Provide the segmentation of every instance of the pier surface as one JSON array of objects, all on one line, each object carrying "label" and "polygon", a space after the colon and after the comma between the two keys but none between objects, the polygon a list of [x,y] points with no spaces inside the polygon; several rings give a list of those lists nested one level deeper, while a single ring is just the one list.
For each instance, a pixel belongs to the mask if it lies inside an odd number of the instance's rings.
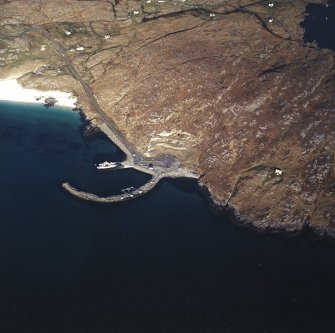
[{"label": "pier surface", "polygon": [[63,182],[62,186],[66,191],[78,198],[89,201],[105,203],[115,203],[134,199],[147,193],[153,189],[157,185],[161,179],[166,178],[189,178],[198,179],[199,177],[192,173],[182,169],[166,172],[157,172],[153,170],[143,170],[144,168],[136,166],[135,169],[151,174],[153,177],[152,179],[142,186],[138,188],[134,194],[127,193],[102,197],[94,194],[79,190],[67,182]]},{"label": "pier surface", "polygon": [[113,120],[109,118],[99,104],[89,84],[85,81],[68,55],[66,50],[59,41],[55,39],[45,26],[34,24],[33,29],[40,32],[48,40],[55,50],[61,57],[67,65],[71,74],[81,85],[97,114],[102,122],[99,127],[101,131],[105,133],[111,140],[116,145],[124,152],[126,157],[123,163],[125,168],[133,168],[139,171],[147,173],[153,176],[151,181],[139,188],[137,194],[123,194],[106,197],[100,197],[94,194],[83,192],[78,190],[67,182],[63,183],[63,188],[73,195],[82,199],[93,201],[110,203],[133,199],[138,196],[146,193],[156,186],[161,179],[171,177],[171,178],[184,177],[198,178],[199,177],[180,168],[180,163],[175,157],[168,155],[164,155],[153,159],[146,157],[141,154],[127,141],[125,137],[116,125]]}]

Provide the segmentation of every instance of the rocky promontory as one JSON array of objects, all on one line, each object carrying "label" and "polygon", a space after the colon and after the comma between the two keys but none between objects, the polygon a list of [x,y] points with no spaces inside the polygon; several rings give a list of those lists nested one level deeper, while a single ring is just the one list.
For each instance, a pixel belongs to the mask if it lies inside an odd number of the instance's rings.
[{"label": "rocky promontory", "polygon": [[17,77],[22,85],[43,89],[65,89],[77,93],[89,119],[98,124],[100,119],[60,52],[35,27],[42,26],[62,48],[76,69],[91,88],[105,114],[112,119],[129,142],[145,156],[169,154],[177,157],[185,168],[202,175],[199,182],[207,187],[216,203],[233,207],[240,218],[263,230],[299,231],[308,225],[320,235],[335,235],[335,184],[334,180],[335,122],[335,52],[304,43],[302,23],[307,3],[321,3],[325,1],[272,1],[273,6],[269,6],[269,1],[227,0],[182,1],[178,0],[62,1],[37,0],[31,1],[13,0],[0,3],[0,78]]}]

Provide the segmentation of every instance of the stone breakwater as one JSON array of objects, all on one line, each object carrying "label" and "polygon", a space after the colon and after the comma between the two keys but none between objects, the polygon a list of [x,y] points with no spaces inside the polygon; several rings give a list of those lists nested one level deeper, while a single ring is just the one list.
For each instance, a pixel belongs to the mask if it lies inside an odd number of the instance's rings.
[{"label": "stone breakwater", "polygon": [[190,178],[197,179],[200,177],[186,170],[179,169],[174,171],[160,172],[160,173],[140,167],[135,166],[135,169],[151,174],[153,177],[150,181],[145,184],[137,189],[136,193],[131,196],[130,194],[122,194],[109,196],[105,197],[101,197],[97,195],[83,191],[78,190],[68,182],[63,182],[62,186],[65,190],[74,196],[81,199],[89,201],[105,203],[113,203],[125,201],[134,199],[140,196],[142,196],[150,191],[159,183],[161,179],[166,178]]}]

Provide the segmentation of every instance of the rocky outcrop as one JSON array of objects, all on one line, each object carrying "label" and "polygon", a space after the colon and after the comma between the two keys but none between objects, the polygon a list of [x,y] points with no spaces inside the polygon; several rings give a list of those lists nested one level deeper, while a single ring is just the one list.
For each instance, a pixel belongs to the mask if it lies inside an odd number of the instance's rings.
[{"label": "rocky outcrop", "polygon": [[51,97],[46,97],[48,98],[45,98],[44,102],[44,106],[48,108],[51,107],[56,106],[54,105],[58,102],[57,101],[55,98]]},{"label": "rocky outcrop", "polygon": [[[243,220],[248,220],[259,229],[298,231],[309,225],[320,234],[332,234],[335,229],[334,134],[335,77],[334,52],[303,43],[303,31],[300,26],[307,1],[274,1],[274,7],[269,7],[267,1],[164,1],[120,1],[114,2],[80,2],[80,6],[96,6],[97,11],[91,10],[89,16],[99,15],[101,6],[109,6],[110,11],[101,19],[72,20],[69,12],[68,22],[58,22],[58,15],[48,19],[44,15],[40,21],[29,21],[29,17],[18,16],[25,26],[34,23],[45,24],[49,32],[63,45],[76,68],[90,85],[100,105],[108,116],[112,118],[131,144],[144,154],[150,156],[166,153],[176,156],[184,166],[202,175],[201,181],[210,191],[215,202],[232,206]],[[63,68],[47,42],[32,29],[26,33],[24,41],[31,40],[30,48],[44,60],[47,54],[53,65]],[[1,5],[7,21],[24,1],[14,1],[15,7],[11,4]],[[83,99],[82,103],[89,111],[89,103],[85,103],[83,91],[71,85]],[[71,74],[65,67],[61,75],[69,78]],[[54,80],[49,70],[41,76]],[[47,45],[46,51],[41,52],[38,43]],[[83,45],[84,50],[75,50],[78,44]],[[42,81],[39,75],[34,82]]]}]

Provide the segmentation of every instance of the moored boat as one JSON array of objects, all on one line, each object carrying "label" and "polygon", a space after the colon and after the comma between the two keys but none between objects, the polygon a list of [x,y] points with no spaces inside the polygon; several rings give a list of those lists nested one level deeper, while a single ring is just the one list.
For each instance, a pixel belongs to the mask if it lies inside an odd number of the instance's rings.
[{"label": "moored boat", "polygon": [[110,162],[106,161],[102,163],[96,165],[97,169],[110,169],[119,168],[123,167],[123,164],[120,162]]}]

